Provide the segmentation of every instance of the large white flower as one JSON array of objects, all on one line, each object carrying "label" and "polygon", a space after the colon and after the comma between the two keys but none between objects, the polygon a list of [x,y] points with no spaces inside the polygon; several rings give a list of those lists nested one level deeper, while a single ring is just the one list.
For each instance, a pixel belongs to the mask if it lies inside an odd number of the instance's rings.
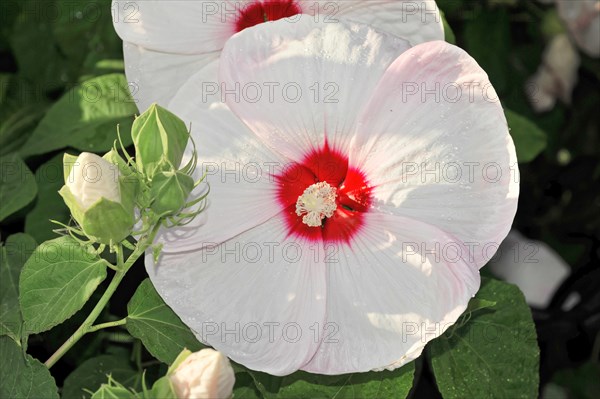
[{"label": "large white flower", "polygon": [[[250,26],[291,16],[289,23],[294,24],[300,14],[310,15],[315,22],[336,23],[340,20],[350,20],[371,25],[377,29],[405,38],[413,45],[427,41],[444,39],[442,20],[434,0],[413,1],[409,0],[228,0],[223,1],[203,0],[139,0],[134,2],[125,0],[113,0],[113,18],[115,29],[124,42],[124,53],[127,77],[133,88],[132,93],[140,110],[144,110],[154,101],[165,107],[190,76],[218,58],[225,43],[232,35]],[[205,75],[209,82],[217,82],[217,76]]]},{"label": "large white flower", "polygon": [[160,295],[201,340],[248,367],[281,376],[299,369],[328,374],[398,367],[419,356],[426,344],[455,322],[479,287],[479,268],[491,257],[509,229],[517,207],[516,155],[501,106],[485,72],[462,50],[439,40],[410,47],[408,42],[353,23],[317,23],[309,16],[301,16],[294,24],[284,20],[255,26],[233,36],[225,46],[220,64],[221,92],[227,104],[205,98],[206,75],[216,72],[202,69],[183,86],[168,107],[191,124],[195,141],[211,188],[207,210],[190,225],[162,233],[163,252],[158,262],[147,256],[147,270]]}]

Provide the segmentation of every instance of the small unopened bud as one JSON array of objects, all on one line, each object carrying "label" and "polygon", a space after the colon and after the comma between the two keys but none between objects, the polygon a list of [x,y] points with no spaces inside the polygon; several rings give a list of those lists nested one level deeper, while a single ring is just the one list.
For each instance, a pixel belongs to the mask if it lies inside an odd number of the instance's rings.
[{"label": "small unopened bud", "polygon": [[142,172],[150,179],[158,172],[171,170],[179,168],[189,137],[189,133],[183,121],[171,112],[153,103],[149,109],[136,118],[133,124],[131,133],[136,153],[135,158],[138,170]]},{"label": "small unopened bud", "polygon": [[83,211],[87,210],[96,202],[102,198],[119,203],[121,198],[119,183],[119,171],[117,167],[95,154],[84,152],[79,155],[73,165],[67,178],[65,183],[81,207]]},{"label": "small unopened bud", "polygon": [[194,186],[194,181],[192,177],[181,172],[170,171],[168,172],[160,172],[153,177],[151,188],[151,194],[152,200],[151,209],[157,214],[161,216],[175,214],[183,208]]},{"label": "small unopened bud", "polygon": [[120,242],[130,234],[134,223],[135,186],[131,180],[127,181],[120,171],[118,166],[97,155],[85,152],[76,157],[65,154],[64,158],[65,178],[65,184],[59,192],[70,210],[73,217],[78,223],[85,234],[99,242],[105,244]]},{"label": "small unopened bud", "polygon": [[180,363],[170,377],[173,388],[178,398],[183,399],[211,399],[215,398],[224,399],[231,397],[235,380],[234,372],[228,358],[219,352],[212,349],[205,349],[191,354]]}]

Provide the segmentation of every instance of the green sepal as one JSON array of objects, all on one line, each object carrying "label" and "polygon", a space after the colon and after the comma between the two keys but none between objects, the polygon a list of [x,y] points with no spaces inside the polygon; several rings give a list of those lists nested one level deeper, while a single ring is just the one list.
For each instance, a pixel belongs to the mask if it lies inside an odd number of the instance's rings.
[{"label": "green sepal", "polygon": [[178,399],[173,388],[170,378],[168,376],[164,376],[156,381],[153,385],[150,392],[151,398],[172,399]]},{"label": "green sepal", "polygon": [[69,208],[73,217],[80,226],[85,234],[89,237],[100,243],[109,245],[120,242],[130,235],[135,221],[134,218],[133,205],[127,207],[122,204],[102,198],[95,202],[91,207],[84,211],[67,186],[65,184],[59,192],[66,204]]},{"label": "green sepal", "polygon": [[185,348],[180,353],[169,367],[166,375],[170,375],[174,373],[174,372],[184,360],[192,354],[192,353],[189,349]]},{"label": "green sepal", "polygon": [[83,230],[88,236],[92,236],[99,242],[105,244],[111,244],[120,242],[130,235],[135,221],[134,218],[133,208],[127,208],[122,204],[102,198],[87,209],[84,214],[83,219],[80,224]]},{"label": "green sepal", "polygon": [[84,212],[77,200],[72,193],[69,188],[65,185],[58,191],[61,196],[69,209],[73,218],[81,225],[83,218]]},{"label": "green sepal", "polygon": [[135,172],[119,154],[117,150],[113,149],[101,157],[106,160],[112,164],[117,166],[121,176],[128,177],[135,176]]},{"label": "green sepal", "polygon": [[150,192],[152,200],[151,209],[159,216],[170,215],[178,213],[185,205],[188,197],[194,187],[194,181],[192,177],[184,173],[176,171],[160,172],[153,178]]},{"label": "green sepal", "polygon": [[123,387],[104,385],[102,385],[99,390],[94,393],[91,397],[91,399],[113,399],[117,398],[122,399],[135,399],[136,395],[132,392]]},{"label": "green sepal", "polygon": [[135,160],[139,171],[143,172],[150,180],[157,172],[179,168],[190,135],[184,122],[174,114],[156,104],[152,104],[149,109],[137,117],[133,124],[131,133],[136,152]]},{"label": "green sepal", "polygon": [[124,209],[133,211],[140,188],[141,184],[140,176],[123,160],[116,150],[113,149],[102,157],[114,165],[116,165],[119,170],[119,181],[121,198],[121,202]]},{"label": "green sepal", "polygon": [[63,165],[64,181],[66,182],[73,167],[76,162],[78,157],[70,154],[64,153],[63,160]]}]

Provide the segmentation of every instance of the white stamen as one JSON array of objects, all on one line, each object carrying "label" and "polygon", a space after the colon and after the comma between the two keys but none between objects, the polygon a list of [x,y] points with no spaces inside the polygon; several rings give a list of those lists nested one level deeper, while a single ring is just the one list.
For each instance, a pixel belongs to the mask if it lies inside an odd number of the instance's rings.
[{"label": "white stamen", "polygon": [[322,220],[327,217],[331,217],[337,208],[336,201],[336,188],[331,186],[325,182],[319,182],[308,187],[298,199],[296,205],[296,214],[300,216],[306,213],[302,219],[303,223],[311,227],[317,227],[322,225]]}]

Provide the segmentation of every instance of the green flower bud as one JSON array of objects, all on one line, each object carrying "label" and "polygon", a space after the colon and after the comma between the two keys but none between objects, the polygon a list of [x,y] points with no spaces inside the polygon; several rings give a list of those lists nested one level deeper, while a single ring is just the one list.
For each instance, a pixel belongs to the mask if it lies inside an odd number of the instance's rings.
[{"label": "green flower bud", "polygon": [[169,171],[156,174],[153,179],[150,192],[152,200],[150,208],[157,214],[162,216],[175,214],[183,208],[194,186],[194,181],[192,177],[182,172],[176,171]]},{"label": "green flower bud", "polygon": [[104,159],[94,154],[84,152],[77,157],[65,154],[64,161],[65,184],[59,192],[70,210],[73,217],[87,236],[101,243],[106,244],[116,243],[121,241],[131,234],[134,223],[134,210],[137,187],[137,180],[129,176],[125,176],[118,165],[111,163],[107,159],[115,160],[120,159],[121,167],[127,167],[126,163],[112,150]]},{"label": "green flower bud", "polygon": [[138,117],[134,122],[132,128],[132,137],[136,152],[136,163],[139,171],[143,172],[147,177],[152,178],[156,173],[179,168],[189,137],[189,133],[183,121],[167,110],[153,103],[150,108]]}]

